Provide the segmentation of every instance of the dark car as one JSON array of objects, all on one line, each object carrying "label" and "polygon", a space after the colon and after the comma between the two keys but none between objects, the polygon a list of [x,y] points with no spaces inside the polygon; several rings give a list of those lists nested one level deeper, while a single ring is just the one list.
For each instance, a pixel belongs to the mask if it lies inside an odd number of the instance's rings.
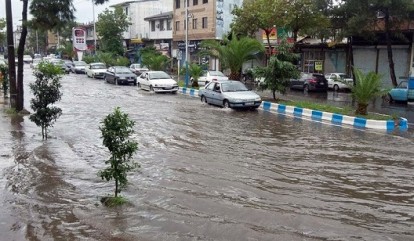
[{"label": "dark car", "polygon": [[304,90],[305,92],[310,91],[318,91],[327,92],[328,88],[328,82],[324,75],[323,74],[315,73],[301,73],[301,75],[299,79],[291,79],[290,82],[290,89],[293,89]]},{"label": "dark car", "polygon": [[132,83],[132,84],[137,85],[137,77],[128,67],[122,66],[113,66],[108,68],[104,76],[105,81],[108,83],[112,83],[117,85],[120,84],[124,84],[128,85]]}]

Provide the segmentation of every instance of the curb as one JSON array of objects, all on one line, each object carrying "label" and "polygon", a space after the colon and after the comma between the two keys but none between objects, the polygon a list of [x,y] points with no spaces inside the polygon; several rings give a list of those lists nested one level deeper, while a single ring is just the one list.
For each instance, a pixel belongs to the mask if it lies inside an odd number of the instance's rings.
[{"label": "curb", "polygon": [[[297,118],[301,118],[306,119],[317,122],[326,123],[330,123],[334,125],[341,126],[350,126],[359,129],[371,129],[384,130],[388,132],[393,131],[397,129],[401,131],[408,131],[408,123],[407,119],[401,117],[397,120],[386,120],[386,121],[366,119],[365,118],[349,116],[345,115],[303,108],[292,106],[284,105],[265,101],[264,100],[259,108],[264,111],[291,116]],[[190,88],[179,88],[179,93],[193,97],[198,97],[198,90]]]}]

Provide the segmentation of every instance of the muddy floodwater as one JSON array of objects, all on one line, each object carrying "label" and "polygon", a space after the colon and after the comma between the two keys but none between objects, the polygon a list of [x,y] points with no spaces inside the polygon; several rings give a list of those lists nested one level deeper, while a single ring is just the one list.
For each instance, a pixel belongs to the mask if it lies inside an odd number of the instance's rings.
[{"label": "muddy floodwater", "polygon": [[[257,240],[365,240],[369,241],[388,240],[414,240],[414,146],[411,134],[389,134],[343,128],[259,111],[231,111],[203,104],[197,99],[181,95],[148,93],[133,86],[116,86],[81,75],[69,74],[62,79],[63,99],[57,104],[64,112],[49,133],[50,139],[42,141],[41,130],[26,118],[11,118],[1,111],[0,124],[0,214],[0,240],[165,240],[169,241],[216,240],[252,241]],[[97,175],[110,155],[102,143],[99,127],[103,118],[118,106],[136,122],[134,138],[139,144],[139,150],[134,158],[142,167],[128,175],[129,184],[121,194],[129,200],[129,204],[118,208],[106,208],[99,203],[100,197],[113,194],[114,183],[102,181]],[[27,85],[34,80],[28,67],[25,71],[25,107],[29,110],[31,94]]]}]

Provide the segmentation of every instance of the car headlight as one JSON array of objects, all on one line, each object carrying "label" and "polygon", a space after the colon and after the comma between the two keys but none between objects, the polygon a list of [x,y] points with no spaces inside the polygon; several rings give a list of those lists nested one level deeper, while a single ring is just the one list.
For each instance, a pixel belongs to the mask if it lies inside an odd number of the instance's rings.
[{"label": "car headlight", "polygon": [[261,97],[258,97],[254,100],[257,101],[261,101]]}]

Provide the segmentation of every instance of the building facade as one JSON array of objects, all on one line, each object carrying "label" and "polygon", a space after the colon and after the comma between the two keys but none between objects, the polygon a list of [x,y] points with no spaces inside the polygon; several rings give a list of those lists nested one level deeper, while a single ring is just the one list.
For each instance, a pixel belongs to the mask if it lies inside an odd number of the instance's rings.
[{"label": "building facade", "polygon": [[149,38],[149,42],[153,44],[156,49],[166,56],[171,57],[172,35],[172,26],[173,16],[172,11],[167,12],[151,16],[144,19],[146,21],[147,21],[150,29]]},{"label": "building facade", "polygon": [[[181,64],[185,63],[186,35],[188,36],[188,62],[190,63],[209,64],[209,69],[218,69],[218,61],[204,58],[201,58],[197,55],[201,41],[209,39],[214,39],[219,40],[230,31],[230,25],[233,19],[232,10],[237,6],[241,6],[244,0],[173,0],[173,44],[172,55],[178,59]],[[188,21],[188,29],[186,29],[186,21]],[[188,10],[188,14],[186,17],[186,7]]]}]

